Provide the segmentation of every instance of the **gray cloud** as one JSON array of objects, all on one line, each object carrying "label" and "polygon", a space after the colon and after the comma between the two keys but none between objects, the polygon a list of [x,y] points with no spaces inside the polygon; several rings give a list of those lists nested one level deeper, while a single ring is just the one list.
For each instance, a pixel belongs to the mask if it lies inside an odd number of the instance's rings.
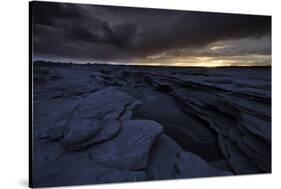
[{"label": "gray cloud", "polygon": [[[261,16],[213,13],[151,9],[102,6],[41,2],[32,2],[33,18],[34,56],[39,57],[60,57],[77,59],[102,60],[126,60],[150,56],[159,53],[167,51],[177,51],[174,49],[188,49],[189,53],[185,54],[200,54],[212,43],[232,41],[232,49],[236,52],[233,54],[245,53],[245,49],[249,50],[248,54],[253,53],[271,53],[271,48],[258,42],[261,39],[267,41],[270,39],[263,37],[271,35],[271,17],[267,16]],[[224,54],[228,56],[232,54],[224,49],[220,55]],[[251,45],[249,46],[245,41],[243,44],[243,39],[250,39]],[[214,54],[218,52],[205,51],[206,54]]]}]

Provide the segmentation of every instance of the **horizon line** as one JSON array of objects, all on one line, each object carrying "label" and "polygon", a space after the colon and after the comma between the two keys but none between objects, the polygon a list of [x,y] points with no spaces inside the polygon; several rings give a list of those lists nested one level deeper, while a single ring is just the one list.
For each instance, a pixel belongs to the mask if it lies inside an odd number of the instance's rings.
[{"label": "horizon line", "polygon": [[185,68],[215,68],[234,67],[272,67],[271,63],[270,65],[227,65],[219,66],[221,65],[211,66],[203,66],[193,65],[195,66],[189,65],[190,66],[175,65],[169,64],[171,65],[149,64],[134,64],[116,63],[106,63],[90,62],[80,63],[69,61],[70,62],[55,61],[37,60],[33,61],[32,62],[32,63],[41,62],[55,64],[69,64],[74,65],[72,64],[79,65],[99,65],[118,66],[134,66],[153,67],[166,67]]}]

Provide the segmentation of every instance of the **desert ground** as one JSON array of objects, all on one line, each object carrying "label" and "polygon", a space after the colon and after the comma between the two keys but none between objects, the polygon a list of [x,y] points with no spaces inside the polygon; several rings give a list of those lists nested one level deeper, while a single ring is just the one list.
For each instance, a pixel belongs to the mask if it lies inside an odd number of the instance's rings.
[{"label": "desert ground", "polygon": [[39,61],[33,63],[33,182],[34,186],[50,186],[138,181],[248,174],[271,172],[271,67],[239,67],[205,68],[154,67],[86,64],[52,63]]}]

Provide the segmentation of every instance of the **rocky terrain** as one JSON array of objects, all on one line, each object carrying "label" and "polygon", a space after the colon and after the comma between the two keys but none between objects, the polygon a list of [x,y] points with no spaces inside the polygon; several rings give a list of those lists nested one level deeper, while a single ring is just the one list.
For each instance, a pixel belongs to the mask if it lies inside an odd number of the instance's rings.
[{"label": "rocky terrain", "polygon": [[88,64],[84,65],[35,62],[33,69],[33,163],[32,167],[34,187],[121,182],[215,176],[266,173],[271,173],[271,67],[198,68],[180,68],[100,65]]}]

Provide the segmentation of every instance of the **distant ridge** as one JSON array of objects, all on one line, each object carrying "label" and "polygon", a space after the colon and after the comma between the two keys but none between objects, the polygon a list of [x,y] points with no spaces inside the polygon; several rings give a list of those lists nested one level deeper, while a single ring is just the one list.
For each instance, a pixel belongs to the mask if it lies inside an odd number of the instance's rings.
[{"label": "distant ridge", "polygon": [[211,69],[224,68],[250,68],[248,67],[255,68],[269,68],[273,67],[268,65],[254,66],[218,66],[214,67],[200,66],[169,66],[151,65],[132,65],[118,64],[114,64],[96,63],[84,63],[66,62],[58,62],[39,60],[37,60],[33,62],[34,65],[39,64],[43,64],[46,66],[67,66],[65,65],[71,66],[69,65],[78,66],[86,66],[84,65],[93,66],[105,66],[126,67],[145,67],[154,68],[152,67],[159,68],[164,68],[162,67],[169,68],[207,68]]}]

